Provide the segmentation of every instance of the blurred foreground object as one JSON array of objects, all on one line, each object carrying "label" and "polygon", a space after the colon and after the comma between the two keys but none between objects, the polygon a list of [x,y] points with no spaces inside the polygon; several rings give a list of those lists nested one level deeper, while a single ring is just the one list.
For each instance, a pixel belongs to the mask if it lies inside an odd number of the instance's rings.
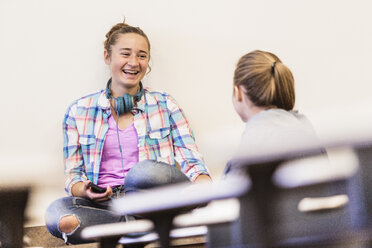
[{"label": "blurred foreground object", "polygon": [[0,248],[19,248],[23,247],[23,232],[24,214],[28,197],[29,190],[25,187],[11,188],[0,187]]},{"label": "blurred foreground object", "polygon": [[152,221],[161,241],[162,247],[169,247],[169,231],[175,224],[172,220],[185,211],[200,204],[226,198],[238,198],[240,203],[239,217],[235,220],[218,222],[217,218],[210,213],[210,218],[216,220],[209,223],[201,218],[197,225],[207,225],[208,229],[207,237],[208,247],[364,247],[371,244],[372,224],[372,195],[369,177],[372,173],[372,140],[359,140],[331,142],[322,144],[336,159],[338,165],[330,166],[328,156],[323,154],[318,145],[312,146],[282,146],[277,152],[272,150],[270,154],[236,158],[232,161],[234,165],[233,173],[224,180],[207,184],[193,185],[190,191],[183,185],[173,186],[155,189],[147,193],[139,193],[114,201],[114,210],[121,214],[138,214]]}]

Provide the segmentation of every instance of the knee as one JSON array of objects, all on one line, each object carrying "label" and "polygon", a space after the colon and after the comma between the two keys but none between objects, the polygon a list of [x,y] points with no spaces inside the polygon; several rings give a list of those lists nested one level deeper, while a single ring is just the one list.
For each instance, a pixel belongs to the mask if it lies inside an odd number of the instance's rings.
[{"label": "knee", "polygon": [[72,233],[79,225],[80,224],[79,221],[76,216],[72,215],[68,215],[61,218],[58,224],[59,228],[60,231],[67,234],[70,233]]},{"label": "knee", "polygon": [[190,180],[182,172],[171,165],[166,163],[152,160],[145,160],[138,163],[130,169],[126,177],[124,187],[130,190],[142,190],[154,187],[166,185],[174,183],[186,182]]},{"label": "knee", "polygon": [[170,165],[152,160],[145,160],[138,163],[130,169],[125,179],[125,186],[128,186],[132,188],[147,188],[155,182],[163,180],[165,184],[165,175],[170,174],[166,172],[167,167],[171,167]]}]

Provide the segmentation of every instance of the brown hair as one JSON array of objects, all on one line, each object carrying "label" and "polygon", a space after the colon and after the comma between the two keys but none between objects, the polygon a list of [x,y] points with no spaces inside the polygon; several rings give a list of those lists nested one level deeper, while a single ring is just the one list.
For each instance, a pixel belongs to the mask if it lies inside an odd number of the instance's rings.
[{"label": "brown hair", "polygon": [[281,61],[277,56],[269,52],[256,50],[241,57],[235,70],[234,77],[234,85],[238,86],[241,85],[245,88],[247,96],[256,106],[263,107],[275,107],[287,110],[292,110],[295,102],[294,79],[291,72]]},{"label": "brown hair", "polygon": [[142,36],[146,39],[148,46],[149,52],[150,50],[150,43],[148,38],[144,32],[138,27],[131,26],[125,23],[125,18],[124,21],[113,26],[110,30],[106,35],[106,39],[104,42],[104,47],[107,51],[110,56],[111,54],[111,46],[114,45],[121,34],[133,33],[138,34]]}]

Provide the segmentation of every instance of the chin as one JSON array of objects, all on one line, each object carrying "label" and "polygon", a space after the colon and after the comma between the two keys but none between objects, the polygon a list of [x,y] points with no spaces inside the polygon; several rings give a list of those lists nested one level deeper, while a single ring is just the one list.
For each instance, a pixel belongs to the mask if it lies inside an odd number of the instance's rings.
[{"label": "chin", "polygon": [[127,81],[129,80],[124,80],[120,83],[125,87],[129,88],[136,87],[138,84],[139,86],[140,80],[136,81],[131,81],[133,80]]}]

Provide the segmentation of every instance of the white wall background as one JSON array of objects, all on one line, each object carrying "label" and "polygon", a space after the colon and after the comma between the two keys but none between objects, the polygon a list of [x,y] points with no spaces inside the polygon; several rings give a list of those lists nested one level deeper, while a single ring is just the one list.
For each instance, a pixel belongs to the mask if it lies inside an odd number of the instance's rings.
[{"label": "white wall background", "polygon": [[372,88],[371,82],[372,54],[372,16],[370,12],[372,4],[369,0],[346,1],[342,0],[187,0],[138,0],[134,1],[120,0],[93,1],[89,0],[0,0],[0,70],[1,94],[0,101],[1,111],[0,164],[3,175],[26,175],[29,179],[36,171],[40,176],[41,182],[63,184],[62,143],[61,123],[67,106],[75,99],[104,87],[109,76],[109,71],[103,61],[103,43],[106,33],[112,25],[122,21],[124,16],[129,24],[139,26],[147,33],[152,45],[152,71],[144,83],[155,89],[160,89],[172,94],[182,106],[192,125],[201,151],[214,175],[218,176],[230,153],[237,143],[243,125],[233,109],[231,101],[233,71],[239,57],[252,50],[259,49],[274,52],[290,67],[296,79],[297,109],[306,114],[317,125],[316,115],[310,114],[329,107],[340,109],[369,100]]}]

